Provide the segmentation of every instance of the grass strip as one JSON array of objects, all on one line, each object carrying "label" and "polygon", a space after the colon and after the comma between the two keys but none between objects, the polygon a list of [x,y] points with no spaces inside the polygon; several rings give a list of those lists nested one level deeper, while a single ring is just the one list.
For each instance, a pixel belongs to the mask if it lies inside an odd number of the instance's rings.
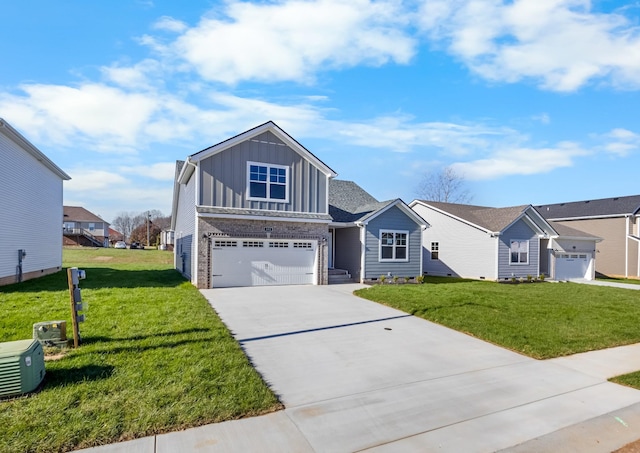
[{"label": "grass strip", "polygon": [[[59,360],[46,362],[47,375],[40,391],[27,396],[0,402],[0,451],[43,452],[65,451],[157,434],[220,421],[266,413],[281,408],[276,396],[270,391],[221,321],[198,291],[171,268],[172,253],[154,250],[75,249],[64,251],[64,267],[73,266],[86,270],[87,278],[81,281],[82,297],[89,305],[86,322],[81,324],[82,346],[76,350],[71,349]],[[3,341],[31,338],[33,323],[52,320],[66,320],[69,337],[71,333],[69,299],[65,271],[46,277],[0,288],[0,306],[3,314],[0,325]]]},{"label": "grass strip", "polygon": [[538,359],[544,359],[640,342],[640,330],[636,324],[640,316],[640,291],[569,283],[522,283],[516,284],[474,281],[461,279],[429,277],[424,285],[378,285],[356,291],[358,296],[387,305]]}]

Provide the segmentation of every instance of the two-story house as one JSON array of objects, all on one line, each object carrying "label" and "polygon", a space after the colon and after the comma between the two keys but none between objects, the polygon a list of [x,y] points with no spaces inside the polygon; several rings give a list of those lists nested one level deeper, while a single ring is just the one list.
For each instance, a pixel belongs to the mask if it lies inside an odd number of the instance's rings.
[{"label": "two-story house", "polygon": [[[415,277],[421,273],[420,231],[426,226],[424,221],[400,200],[379,203],[372,197],[366,197],[366,206],[356,206],[349,202],[350,195],[361,196],[363,191],[354,184],[330,184],[338,174],[271,121],[189,156],[185,161],[178,161],[174,186],[172,225],[174,236],[175,267],[199,288],[299,284],[328,284],[330,267],[336,262],[348,264],[350,273],[359,281],[389,274]],[[335,206],[330,210],[330,187],[336,189]]]},{"label": "two-story house", "polygon": [[64,246],[71,246],[109,247],[109,238],[110,224],[95,214],[82,207],[74,206],[64,206],[63,223]]},{"label": "two-story house", "polygon": [[60,271],[62,264],[62,237],[59,230],[63,216],[63,182],[71,178],[8,123],[0,118],[0,208],[2,219],[0,227],[0,285],[18,282]]}]

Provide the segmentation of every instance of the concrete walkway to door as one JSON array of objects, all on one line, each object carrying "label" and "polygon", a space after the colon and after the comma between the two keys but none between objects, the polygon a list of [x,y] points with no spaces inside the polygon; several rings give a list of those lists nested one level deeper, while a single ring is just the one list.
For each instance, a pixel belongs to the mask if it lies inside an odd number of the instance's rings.
[{"label": "concrete walkway to door", "polygon": [[[510,449],[536,439],[594,421],[588,432],[582,432],[580,451],[608,452],[638,438],[640,432],[638,424],[612,438],[597,429],[599,419],[608,421],[640,412],[640,392],[550,361],[538,361],[387,307],[357,298],[350,293],[360,285],[335,285],[215,289],[202,291],[242,346],[254,365],[286,406],[285,410],[274,414],[157,436],[157,451],[197,451],[197,445],[209,445],[208,451],[405,451],[486,452]],[[549,451],[563,451],[562,446],[552,444]],[[544,451],[544,443],[536,443],[537,451]]]}]

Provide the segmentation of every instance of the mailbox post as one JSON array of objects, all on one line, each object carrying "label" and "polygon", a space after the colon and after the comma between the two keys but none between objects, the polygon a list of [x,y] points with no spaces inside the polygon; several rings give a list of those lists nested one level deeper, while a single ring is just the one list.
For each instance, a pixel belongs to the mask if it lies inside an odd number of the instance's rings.
[{"label": "mailbox post", "polygon": [[86,310],[86,306],[83,304],[81,296],[81,290],[79,286],[79,280],[87,278],[85,271],[74,267],[75,268],[69,268],[67,272],[68,276],[68,283],[70,295],[70,300],[72,320],[74,343],[74,347],[78,348],[80,341],[79,323],[85,321],[85,315],[77,313],[80,311]]}]

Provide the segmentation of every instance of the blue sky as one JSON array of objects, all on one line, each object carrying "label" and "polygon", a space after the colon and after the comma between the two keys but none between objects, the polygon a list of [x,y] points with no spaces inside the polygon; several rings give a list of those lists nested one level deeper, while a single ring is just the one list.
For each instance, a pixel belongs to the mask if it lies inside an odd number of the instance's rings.
[{"label": "blue sky", "polygon": [[139,0],[104,2],[34,0],[2,4],[0,36],[0,115],[72,177],[65,185],[65,204],[83,206],[110,222],[120,211],[139,212],[154,208],[170,215],[174,162],[271,119],[338,173],[341,179],[354,180],[381,201],[398,197],[412,201],[422,176],[449,166],[465,178],[475,204],[491,206],[538,204],[639,194],[640,159],[640,2],[562,0],[264,1],[199,1]]}]

